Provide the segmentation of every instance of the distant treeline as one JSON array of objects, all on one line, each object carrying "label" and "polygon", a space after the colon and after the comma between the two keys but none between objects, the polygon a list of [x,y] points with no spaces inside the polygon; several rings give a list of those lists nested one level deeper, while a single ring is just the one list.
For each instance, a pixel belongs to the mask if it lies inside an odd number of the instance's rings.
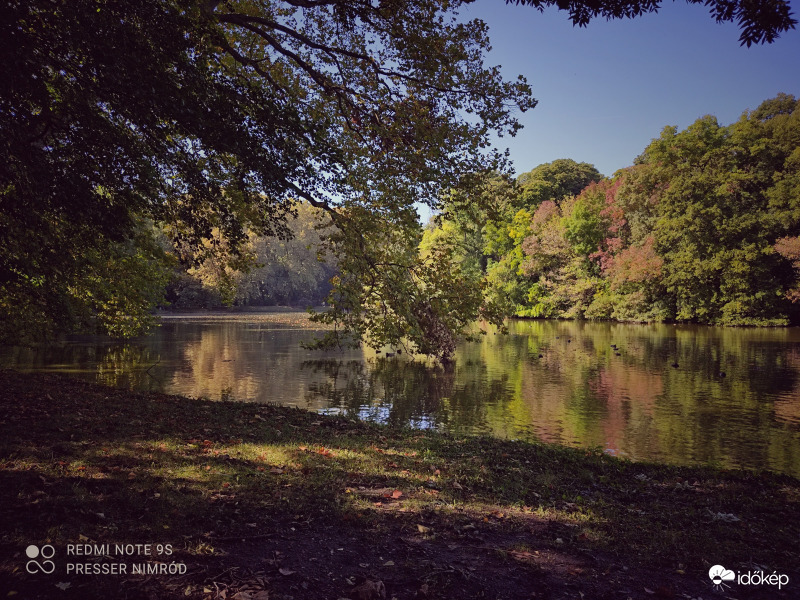
[{"label": "distant treeline", "polygon": [[325,219],[319,210],[301,202],[296,205],[297,216],[288,223],[292,239],[281,239],[277,237],[251,237],[242,256],[232,256],[222,247],[208,253],[201,265],[187,269],[178,267],[166,290],[167,308],[215,308],[223,306],[288,306],[301,307],[320,306],[326,301],[331,289],[330,279],[336,272],[335,263],[321,254],[320,228],[325,226]]},{"label": "distant treeline", "polygon": [[599,319],[646,322],[679,321],[731,325],[782,325],[798,321],[800,290],[800,101],[784,93],[745,113],[731,126],[721,126],[713,116],[702,117],[682,132],[668,126],[630,166],[605,179],[592,165],[560,159],[521,175],[516,182],[495,181],[484,208],[467,207],[435,218],[426,230],[421,247],[423,255],[439,244],[449,246],[457,257],[464,276],[483,282],[490,300],[503,304],[517,316]]}]

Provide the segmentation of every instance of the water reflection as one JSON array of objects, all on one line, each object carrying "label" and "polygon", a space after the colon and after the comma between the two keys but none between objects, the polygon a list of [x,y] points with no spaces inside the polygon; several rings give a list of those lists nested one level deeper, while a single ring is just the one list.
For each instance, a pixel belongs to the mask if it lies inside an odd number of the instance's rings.
[{"label": "water reflection", "polygon": [[314,337],[310,325],[300,314],[252,315],[223,319],[169,319],[152,335],[128,344],[101,343],[91,339],[77,339],[61,346],[33,349],[9,348],[0,355],[3,365],[32,370],[58,371],[116,386],[218,399],[224,398],[291,405],[399,425],[549,441],[564,444],[597,447],[622,456],[684,464],[703,463],[770,469],[800,475],[800,332],[796,329],[730,329],[684,326],[602,324],[548,321],[512,322],[508,337],[489,332],[481,343],[461,345],[453,365],[443,367],[402,357],[385,358],[366,350],[323,353],[302,350],[300,342]]}]

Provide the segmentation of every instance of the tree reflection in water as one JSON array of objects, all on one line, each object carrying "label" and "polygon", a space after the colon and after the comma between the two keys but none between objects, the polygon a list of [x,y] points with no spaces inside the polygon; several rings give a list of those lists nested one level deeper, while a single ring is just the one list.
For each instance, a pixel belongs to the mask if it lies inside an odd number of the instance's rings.
[{"label": "tree reflection in water", "polygon": [[759,329],[541,321],[512,321],[509,336],[487,334],[480,343],[460,345],[453,364],[442,366],[403,355],[388,357],[365,349],[323,353],[301,349],[300,344],[315,335],[301,315],[241,315],[236,318],[169,320],[150,336],[123,345],[85,337],[61,345],[33,348],[5,348],[0,354],[1,365],[28,370],[58,371],[119,387],[164,391],[193,397],[279,403],[396,425],[528,439],[600,448],[617,455],[676,463],[703,463],[770,469],[800,475],[800,332],[795,328]]}]

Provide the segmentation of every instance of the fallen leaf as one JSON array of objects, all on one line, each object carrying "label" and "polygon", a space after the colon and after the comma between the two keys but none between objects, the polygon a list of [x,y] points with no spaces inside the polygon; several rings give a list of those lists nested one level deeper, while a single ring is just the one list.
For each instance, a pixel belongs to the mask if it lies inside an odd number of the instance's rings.
[{"label": "fallen leaf", "polygon": [[509,551],[509,555],[518,560],[523,561],[528,561],[535,560],[535,557],[533,553],[526,551]]},{"label": "fallen leaf", "polygon": [[368,579],[358,586],[352,591],[356,593],[358,600],[385,600],[386,596],[386,591],[385,586],[382,581],[377,581]]},{"label": "fallen leaf", "polygon": [[428,527],[420,524],[418,524],[417,527],[419,532],[423,534],[426,534],[431,532],[431,528]]},{"label": "fallen leaf", "polygon": [[284,470],[280,468],[274,467],[270,469],[270,472],[274,474],[283,474],[284,472]]},{"label": "fallen leaf", "polygon": [[279,571],[280,574],[285,576],[289,576],[297,572],[286,568],[280,568]]},{"label": "fallen leaf", "polygon": [[391,495],[393,497],[391,498],[397,499],[404,495],[403,494],[402,491],[398,490],[394,490]]},{"label": "fallen leaf", "polygon": [[54,585],[63,591],[66,590],[70,587],[71,587],[71,583],[69,582],[59,582]]}]

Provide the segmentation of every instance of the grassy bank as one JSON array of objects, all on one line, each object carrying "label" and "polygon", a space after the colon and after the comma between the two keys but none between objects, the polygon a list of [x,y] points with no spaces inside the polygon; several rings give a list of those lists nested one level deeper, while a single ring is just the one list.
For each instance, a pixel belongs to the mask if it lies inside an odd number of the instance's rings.
[{"label": "grassy bank", "polygon": [[[43,598],[334,598],[627,598],[800,597],[800,481],[785,476],[631,463],[595,452],[483,438],[462,438],[386,428],[284,408],[208,401],[116,390],[59,377],[0,371],[0,597]],[[719,594],[712,587],[707,570],[716,563],[741,573],[787,574],[789,585],[731,586]],[[53,547],[55,572],[43,574],[25,553],[30,544]],[[78,562],[91,574],[76,574]]]}]

